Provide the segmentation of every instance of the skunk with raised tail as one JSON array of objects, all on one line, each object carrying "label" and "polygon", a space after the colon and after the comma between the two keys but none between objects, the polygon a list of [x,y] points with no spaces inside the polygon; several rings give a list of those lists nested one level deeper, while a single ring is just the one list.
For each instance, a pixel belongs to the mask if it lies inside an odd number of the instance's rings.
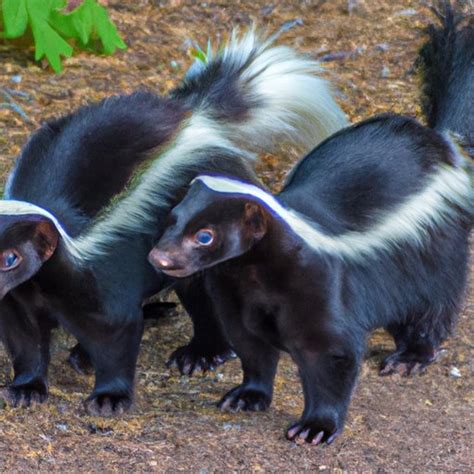
[{"label": "skunk with raised tail", "polygon": [[[5,198],[0,204],[0,333],[13,362],[14,378],[6,392],[14,405],[24,405],[44,401],[48,391],[47,374],[51,328],[59,324],[76,337],[82,349],[76,348],[76,359],[89,358],[95,370],[95,387],[86,404],[90,413],[106,415],[123,411],[131,405],[136,359],[142,332],[142,301],[173,283],[172,279],[153,271],[147,261],[147,253],[161,235],[169,210],[184,194],[191,179],[201,172],[218,172],[248,180],[255,180],[251,165],[257,150],[269,151],[282,140],[307,149],[347,124],[345,116],[333,100],[329,85],[318,76],[319,66],[288,48],[260,40],[253,31],[239,38],[234,34],[226,45],[193,71],[168,99],[145,92],[110,98],[45,125],[33,135],[19,157],[7,183]],[[222,361],[229,352],[229,347],[212,315],[211,305],[200,279],[176,285],[177,293],[195,321],[195,339],[175,356],[184,371],[190,372],[196,367],[207,368]]]}]

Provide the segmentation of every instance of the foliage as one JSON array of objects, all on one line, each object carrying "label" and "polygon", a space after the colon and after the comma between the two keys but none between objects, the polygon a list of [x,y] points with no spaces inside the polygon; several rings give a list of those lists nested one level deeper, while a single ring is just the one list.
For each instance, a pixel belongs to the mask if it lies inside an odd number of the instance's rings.
[{"label": "foliage", "polygon": [[95,0],[83,0],[81,4],[70,11],[69,7],[78,3],[65,0],[1,0],[4,28],[4,38],[17,38],[24,35],[30,27],[33,36],[35,45],[35,60],[40,60],[44,55],[53,69],[59,73],[62,69],[61,57],[70,57],[73,53],[73,48],[68,40],[73,40],[76,45],[85,49],[97,49],[95,45],[99,39],[102,44],[102,51],[106,54],[113,54],[117,48],[125,50],[126,46],[120,37],[116,28],[109,18],[106,9]]}]

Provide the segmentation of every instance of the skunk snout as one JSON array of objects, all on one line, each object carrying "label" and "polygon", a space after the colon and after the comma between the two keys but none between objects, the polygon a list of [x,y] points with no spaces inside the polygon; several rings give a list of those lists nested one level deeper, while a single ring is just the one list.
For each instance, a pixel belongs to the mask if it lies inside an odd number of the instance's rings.
[{"label": "skunk snout", "polygon": [[149,252],[148,259],[152,265],[159,269],[163,270],[179,268],[178,260],[177,255],[173,255],[173,253],[166,251],[161,250],[155,247]]},{"label": "skunk snout", "polygon": [[148,256],[148,260],[156,269],[161,271],[170,276],[177,278],[183,278],[188,276],[195,272],[187,262],[181,250],[164,250],[156,247],[151,250]]}]

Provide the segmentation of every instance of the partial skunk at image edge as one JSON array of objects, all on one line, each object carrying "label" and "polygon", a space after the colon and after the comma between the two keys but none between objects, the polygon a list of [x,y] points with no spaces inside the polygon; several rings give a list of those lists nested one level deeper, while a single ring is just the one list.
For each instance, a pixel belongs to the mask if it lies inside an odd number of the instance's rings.
[{"label": "partial skunk at image edge", "polygon": [[195,334],[190,343],[175,350],[170,359],[184,373],[191,374],[194,369],[205,371],[226,360],[232,353],[217,323],[213,321],[211,302],[196,279],[188,285],[157,274],[145,259],[153,244],[160,236],[169,210],[185,192],[191,180],[199,173],[224,173],[251,181],[257,179],[250,166],[263,146],[267,152],[282,141],[306,150],[347,124],[346,118],[333,99],[329,84],[317,76],[321,66],[288,48],[272,45],[251,31],[239,39],[233,34],[231,41],[185,79],[181,86],[165,98],[146,92],[108,98],[101,102],[83,107],[67,116],[48,122],[33,134],[17,160],[6,185],[5,200],[0,202],[0,244],[2,269],[0,277],[3,298],[0,305],[0,332],[14,366],[14,380],[5,390],[12,405],[27,406],[34,401],[44,402],[48,393],[47,375],[51,329],[60,324],[80,341],[71,354],[70,361],[77,370],[79,361],[88,361],[95,369],[96,380],[93,392],[85,402],[88,413],[103,415],[117,414],[130,407],[133,397],[136,359],[143,328],[143,302],[171,284],[193,320]]}]

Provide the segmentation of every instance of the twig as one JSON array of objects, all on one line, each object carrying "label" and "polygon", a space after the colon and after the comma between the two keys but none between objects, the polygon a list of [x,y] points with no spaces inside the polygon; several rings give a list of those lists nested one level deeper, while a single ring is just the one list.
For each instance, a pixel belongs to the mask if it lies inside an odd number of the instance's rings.
[{"label": "twig", "polygon": [[[10,93],[8,89],[0,88],[0,94],[2,94],[6,100],[6,102],[0,103],[0,108],[7,108],[12,110],[18,114],[25,122],[30,124],[34,122],[28,117],[28,116],[23,109],[14,99],[12,93]],[[15,94],[20,95],[21,94]],[[25,94],[27,93],[22,93]]]}]

